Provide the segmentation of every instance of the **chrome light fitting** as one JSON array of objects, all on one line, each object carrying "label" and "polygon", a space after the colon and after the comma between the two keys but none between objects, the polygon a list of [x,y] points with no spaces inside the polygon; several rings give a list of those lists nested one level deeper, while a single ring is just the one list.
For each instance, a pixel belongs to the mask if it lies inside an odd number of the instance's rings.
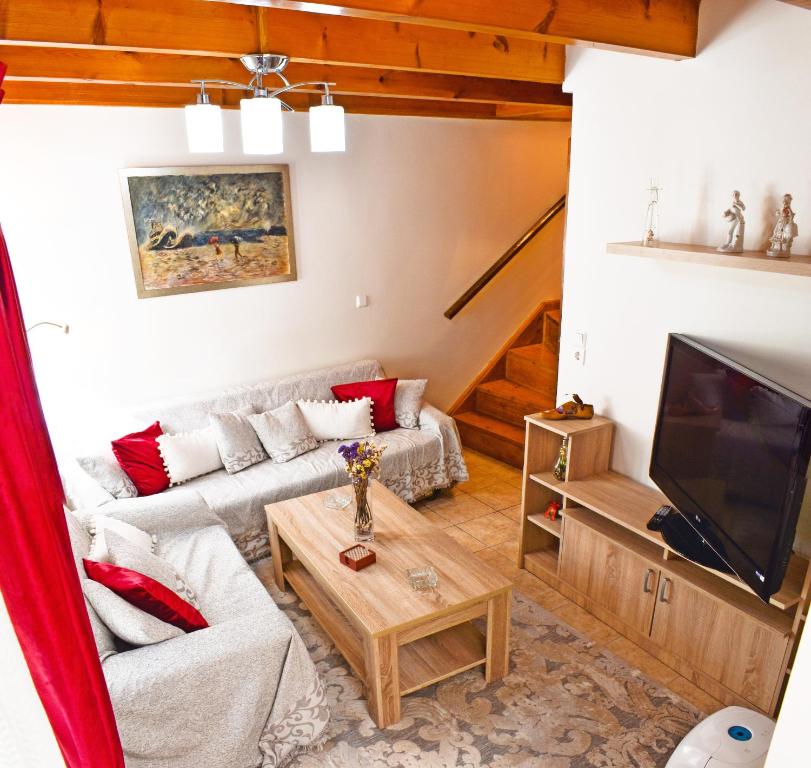
[{"label": "chrome light fitting", "polygon": [[[207,89],[215,88],[246,91],[252,95],[240,100],[241,129],[243,150],[246,154],[277,154],[283,152],[283,134],[282,111],[294,111],[291,106],[279,98],[282,94],[305,88],[323,88],[321,105],[310,107],[309,115],[311,152],[336,152],[345,151],[344,109],[334,104],[329,88],[335,84],[322,81],[290,83],[283,73],[289,61],[288,56],[273,54],[252,54],[240,57],[240,61],[253,76],[247,85],[231,81],[213,79],[191,81],[201,86],[196,104],[185,106],[186,126],[189,151],[195,153],[215,153],[223,151],[223,129],[221,108],[211,103]],[[275,74],[283,83],[282,88],[270,89],[265,86],[264,77]]]}]

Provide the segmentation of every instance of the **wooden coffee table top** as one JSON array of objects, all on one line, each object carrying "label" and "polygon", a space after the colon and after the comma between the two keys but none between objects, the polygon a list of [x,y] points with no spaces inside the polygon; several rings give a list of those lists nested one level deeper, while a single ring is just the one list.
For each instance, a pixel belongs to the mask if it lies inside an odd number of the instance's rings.
[{"label": "wooden coffee table top", "polygon": [[[511,582],[478,558],[379,483],[375,482],[370,492],[375,528],[375,541],[367,545],[377,555],[377,562],[357,573],[339,562],[338,553],[354,544],[353,531],[354,502],[342,510],[328,509],[323,503],[330,492],[322,492],[267,505],[268,522],[276,525],[280,536],[307,570],[340,606],[357,627],[372,636],[408,627],[482,601],[512,588]],[[439,576],[436,590],[420,593],[411,589],[406,570],[431,564]],[[344,488],[345,492],[351,495],[352,488]]]}]

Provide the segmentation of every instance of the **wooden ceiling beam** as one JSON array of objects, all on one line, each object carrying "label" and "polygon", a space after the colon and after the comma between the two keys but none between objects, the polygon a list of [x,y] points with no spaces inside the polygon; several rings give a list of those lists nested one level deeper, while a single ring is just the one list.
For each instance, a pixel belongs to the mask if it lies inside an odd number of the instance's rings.
[{"label": "wooden ceiling beam", "polygon": [[196,0],[102,0],[0,0],[0,41],[6,44],[41,44],[56,46],[101,47],[122,50],[165,52],[232,57],[257,51],[288,54],[292,61],[476,76],[561,84],[564,73],[564,47],[541,40],[511,39],[505,36],[423,26],[387,21],[305,13],[283,9]]},{"label": "wooden ceiling beam", "polygon": [[[238,60],[229,58],[162,54],[94,49],[64,48],[56,56],[51,49],[34,46],[9,46],[0,47],[0,55],[8,65],[11,79],[99,81],[111,84],[130,83],[188,86],[191,80],[205,78],[247,82],[249,74]],[[492,103],[571,106],[571,95],[562,92],[561,85],[369,68],[292,63],[285,73],[292,82],[323,81],[338,83],[333,92],[337,95],[361,95]]]},{"label": "wooden ceiling beam", "polygon": [[[6,80],[4,84],[6,91],[5,104],[46,104],[157,107],[181,107],[189,103],[190,87],[149,85],[135,88],[128,84],[116,84],[30,81],[26,80]],[[498,105],[494,104],[379,97],[345,96],[340,101],[348,113],[384,115],[401,115],[477,119],[498,119]],[[536,108],[531,119],[542,120],[567,121],[571,119],[571,107],[547,105]],[[291,93],[284,97],[295,109],[305,109],[321,102],[317,94]],[[241,94],[231,91],[212,92],[212,101],[226,108],[236,108]]]},{"label": "wooden ceiling beam", "polygon": [[[336,0],[328,4],[307,0],[210,0],[214,2],[258,6],[375,20],[416,24],[446,29],[460,29],[485,34],[506,36],[513,39],[542,40],[558,43],[573,43],[627,49],[675,58],[695,57],[696,49],[699,0]],[[783,0],[808,7],[811,0]]]}]

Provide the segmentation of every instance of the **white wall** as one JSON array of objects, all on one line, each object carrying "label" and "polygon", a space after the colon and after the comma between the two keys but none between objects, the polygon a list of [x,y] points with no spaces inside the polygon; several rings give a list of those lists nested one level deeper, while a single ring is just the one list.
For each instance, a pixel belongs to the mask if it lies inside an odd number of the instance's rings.
[{"label": "white wall", "polygon": [[[660,226],[662,240],[719,246],[727,229],[721,213],[729,205],[732,189],[740,189],[747,208],[747,248],[760,248],[773,227],[773,213],[783,192],[792,192],[800,235],[794,246],[797,254],[811,251],[811,12],[774,0],[702,0],[698,58],[677,62],[585,49],[568,49],[566,88],[574,94],[571,171],[565,261],[560,393],[577,392],[618,423],[614,467],[644,482],[646,478],[667,332],[684,332],[704,340],[801,393],[811,396],[811,281],[803,278],[712,267],[665,263],[605,254],[605,243],[641,239],[650,176],[661,184]],[[589,334],[585,367],[575,363],[572,353],[573,334],[579,329]]]},{"label": "white wall", "polygon": [[[349,116],[347,154],[316,155],[309,153],[306,114],[286,115],[286,154],[269,161],[290,162],[299,281],[142,300],[136,299],[117,173],[124,167],[261,162],[263,158],[245,157],[239,149],[237,113],[226,114],[226,155],[194,157],[186,153],[181,110],[112,108],[3,106],[0,112],[0,209],[27,321],[50,319],[71,323],[68,338],[46,328],[32,334],[33,353],[49,419],[57,441],[92,414],[166,396],[203,391],[367,356],[379,357],[392,375],[429,377],[429,398],[446,407],[540,301],[559,297],[563,222],[555,222],[477,302],[451,322],[441,314],[463,289],[565,191],[568,124]],[[355,310],[353,297],[360,292],[371,296],[368,309]]]}]

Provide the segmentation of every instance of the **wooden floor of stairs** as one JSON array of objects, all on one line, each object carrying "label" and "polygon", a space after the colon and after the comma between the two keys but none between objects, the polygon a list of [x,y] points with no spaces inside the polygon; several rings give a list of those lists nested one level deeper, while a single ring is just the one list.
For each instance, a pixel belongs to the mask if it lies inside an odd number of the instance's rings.
[{"label": "wooden floor of stairs", "polygon": [[559,302],[548,302],[540,307],[488,365],[451,411],[456,420],[464,446],[517,467],[523,467],[525,429],[523,416],[555,406],[556,395],[560,330]]}]

